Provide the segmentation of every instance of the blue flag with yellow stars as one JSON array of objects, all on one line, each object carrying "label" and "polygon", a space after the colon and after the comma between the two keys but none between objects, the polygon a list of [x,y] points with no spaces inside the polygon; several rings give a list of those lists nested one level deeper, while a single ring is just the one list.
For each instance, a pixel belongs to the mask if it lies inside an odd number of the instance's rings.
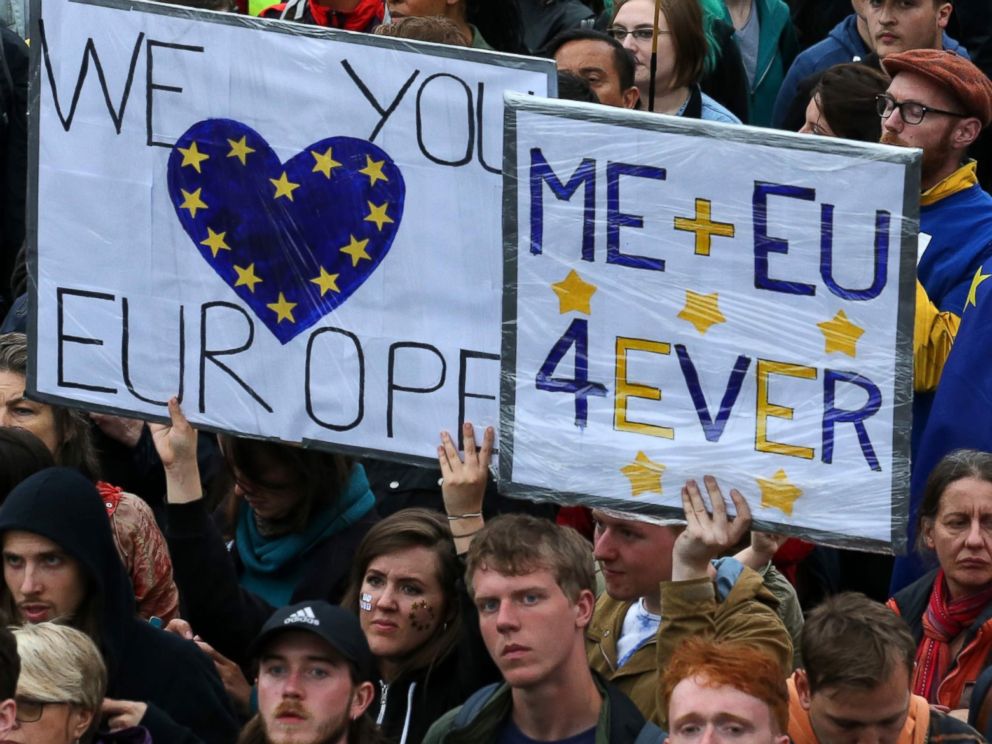
[{"label": "blue flag with yellow stars", "polygon": [[[992,451],[992,308],[992,262],[987,262],[973,276],[956,339],[943,369],[926,426],[921,436],[913,468],[911,494],[910,547],[915,543],[915,521],[929,474],[944,456],[954,450],[963,448]],[[898,589],[922,575],[928,568],[916,556],[912,555],[897,562],[891,589]]]},{"label": "blue flag with yellow stars", "polygon": [[237,121],[211,118],[194,124],[176,143],[168,161],[168,190],[179,221],[204,261],[284,345],[347,300],[371,276],[388,253],[399,228],[404,207],[405,185],[399,168],[384,151],[366,140],[335,136],[314,143],[283,163],[259,133]]}]

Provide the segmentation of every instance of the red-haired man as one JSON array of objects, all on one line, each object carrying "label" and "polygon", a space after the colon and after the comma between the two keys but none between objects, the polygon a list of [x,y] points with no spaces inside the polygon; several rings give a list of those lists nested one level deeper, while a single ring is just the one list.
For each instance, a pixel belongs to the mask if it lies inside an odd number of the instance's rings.
[{"label": "red-haired man", "polygon": [[659,691],[660,703],[667,708],[669,727],[668,744],[788,744],[789,696],[779,661],[755,646],[737,642],[720,642],[695,638],[684,643],[675,651],[662,678]]}]

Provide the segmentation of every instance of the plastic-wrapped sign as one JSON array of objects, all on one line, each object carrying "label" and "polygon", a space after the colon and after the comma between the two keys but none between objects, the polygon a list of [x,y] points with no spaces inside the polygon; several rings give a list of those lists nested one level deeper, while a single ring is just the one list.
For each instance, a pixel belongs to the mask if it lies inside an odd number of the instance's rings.
[{"label": "plastic-wrapped sign", "polygon": [[45,3],[33,35],[33,171],[37,187],[34,214],[31,394],[44,399],[160,418],[170,395],[181,393],[187,415],[201,426],[233,432],[432,458],[440,429],[456,430],[460,416],[494,424],[498,414],[501,186],[503,92],[554,94],[553,62],[138,2],[52,0]]},{"label": "plastic-wrapped sign", "polygon": [[501,406],[501,478],[510,492],[646,512],[681,511],[681,488],[687,479],[713,473],[724,487],[742,490],[759,525],[825,542],[879,549],[898,548],[906,517],[912,370],[912,330],[920,158],[915,151],[509,96],[506,133],[503,379]]}]

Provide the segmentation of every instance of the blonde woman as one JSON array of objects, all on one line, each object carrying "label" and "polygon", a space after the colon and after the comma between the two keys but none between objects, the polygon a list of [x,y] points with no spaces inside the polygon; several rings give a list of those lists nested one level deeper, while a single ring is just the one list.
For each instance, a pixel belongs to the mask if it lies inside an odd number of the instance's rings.
[{"label": "blonde woman", "polygon": [[86,744],[94,741],[107,681],[106,669],[96,645],[82,632],[67,626],[46,622],[14,629],[21,666],[16,695],[17,708],[15,725],[4,741],[14,744],[72,744],[77,741]]}]

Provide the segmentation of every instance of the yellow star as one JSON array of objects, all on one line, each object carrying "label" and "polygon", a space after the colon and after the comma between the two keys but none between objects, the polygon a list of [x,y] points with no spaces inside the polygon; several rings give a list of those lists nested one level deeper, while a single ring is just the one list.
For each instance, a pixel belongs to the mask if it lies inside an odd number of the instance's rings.
[{"label": "yellow star", "polygon": [[368,176],[370,180],[370,186],[374,186],[378,180],[388,181],[388,178],[384,175],[382,171],[385,161],[373,161],[369,155],[366,155],[366,167],[358,172]]},{"label": "yellow star", "polygon": [[571,311],[577,311],[589,315],[591,314],[590,301],[592,295],[598,290],[595,285],[585,282],[573,268],[563,281],[550,285],[559,299],[559,311],[561,315]]},{"label": "yellow star", "polygon": [[250,292],[254,294],[255,285],[264,281],[254,273],[254,263],[252,263],[245,269],[234,264],[234,268],[238,276],[235,287],[242,286],[247,286]]},{"label": "yellow star", "polygon": [[317,284],[321,290],[321,298],[329,290],[336,293],[340,291],[337,285],[337,279],[340,274],[330,274],[321,266],[320,274],[317,278],[311,279],[311,283]]},{"label": "yellow star", "polygon": [[332,148],[329,146],[325,153],[321,154],[315,151],[311,151],[311,155],[315,158],[315,163],[312,172],[318,172],[322,173],[329,179],[331,175],[332,168],[341,167],[341,163],[334,160],[332,154]]},{"label": "yellow star", "polygon": [[269,179],[272,184],[275,188],[275,193],[273,198],[276,199],[283,196],[293,202],[293,191],[299,187],[299,184],[295,183],[289,181],[285,170],[278,179]]},{"label": "yellow star", "polygon": [[686,299],[684,307],[676,316],[692,324],[700,334],[705,334],[712,325],[725,322],[726,318],[719,309],[718,302],[719,298],[718,293],[702,294],[686,289]]},{"label": "yellow star", "polygon": [[367,203],[371,213],[363,220],[375,223],[381,232],[384,223],[392,223],[395,221],[385,213],[388,207],[388,202],[385,202],[381,205],[377,206],[369,201]]},{"label": "yellow star", "polygon": [[635,497],[650,492],[662,493],[662,476],[666,467],[660,463],[652,461],[643,451],[639,451],[633,462],[619,469],[629,479],[631,486],[631,495]]},{"label": "yellow star", "polygon": [[246,159],[248,154],[255,152],[255,149],[246,145],[246,135],[237,141],[230,139],[227,140],[231,148],[230,152],[227,155],[228,158],[233,157],[237,157],[242,165],[246,165]]},{"label": "yellow star", "polygon": [[756,478],[758,484],[761,491],[761,506],[765,508],[777,508],[788,516],[792,515],[794,504],[803,494],[802,490],[790,482],[787,475],[783,469],[779,469],[770,479]]},{"label": "yellow star", "polygon": [[188,192],[180,188],[184,200],[179,208],[189,210],[191,217],[195,219],[197,210],[200,209],[208,209],[207,205],[202,201],[201,196],[202,188],[198,188],[193,192]]},{"label": "yellow star", "polygon": [[365,249],[370,239],[361,240],[357,240],[354,235],[350,235],[350,245],[340,248],[340,251],[350,256],[352,261],[352,266],[356,267],[360,259],[371,260],[371,258]]},{"label": "yellow star", "polygon": [[280,323],[285,320],[295,323],[295,319],[292,312],[298,303],[288,302],[281,291],[276,303],[270,303],[265,306],[276,313],[278,318],[277,323]]},{"label": "yellow star", "polygon": [[824,336],[825,348],[825,353],[837,352],[845,354],[853,358],[857,356],[856,344],[865,331],[850,321],[843,310],[839,310],[831,320],[822,322],[817,324]]},{"label": "yellow star", "polygon": [[972,306],[977,306],[977,291],[979,286],[992,275],[992,274],[982,274],[982,267],[979,267],[976,271],[970,288],[965,307]]},{"label": "yellow star", "polygon": [[208,237],[199,243],[211,249],[213,258],[216,258],[220,250],[231,250],[230,246],[225,242],[226,232],[216,233],[208,226]]},{"label": "yellow star", "polygon": [[201,168],[201,163],[205,160],[209,159],[209,155],[199,152],[195,140],[188,148],[177,148],[179,152],[183,154],[183,160],[180,167],[192,166],[197,173],[202,173]]}]

